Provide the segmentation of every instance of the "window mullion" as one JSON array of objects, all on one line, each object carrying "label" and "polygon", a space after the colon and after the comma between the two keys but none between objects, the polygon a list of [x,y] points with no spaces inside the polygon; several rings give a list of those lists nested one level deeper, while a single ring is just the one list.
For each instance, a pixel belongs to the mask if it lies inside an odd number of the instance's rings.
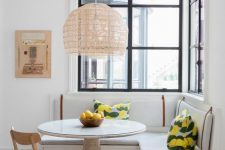
[{"label": "window mullion", "polygon": [[179,73],[178,84],[179,84],[178,87],[179,92],[182,92],[182,45],[183,47],[182,41],[183,43],[182,39],[183,40],[182,36],[183,36],[182,32],[183,28],[182,26],[183,24],[183,20],[182,22],[183,17],[182,14],[183,16],[183,0],[179,0],[179,6],[180,4],[179,9],[179,54],[178,69],[178,75]]},{"label": "window mullion", "polygon": [[188,29],[189,33],[188,37],[189,35],[188,40],[189,40],[188,43],[189,48],[188,55],[188,91],[191,91],[191,0],[189,0],[188,3],[189,19],[188,18],[189,22],[189,28]]},{"label": "window mullion", "polygon": [[128,27],[129,31],[128,40],[128,72],[127,76],[128,74],[127,89],[129,91],[131,91],[132,87],[132,1],[129,0],[128,3]]}]

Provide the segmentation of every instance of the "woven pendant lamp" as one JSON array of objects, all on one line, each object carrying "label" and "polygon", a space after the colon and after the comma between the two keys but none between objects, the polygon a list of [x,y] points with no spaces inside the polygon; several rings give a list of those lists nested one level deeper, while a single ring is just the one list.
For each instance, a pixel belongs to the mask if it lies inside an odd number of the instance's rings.
[{"label": "woven pendant lamp", "polygon": [[63,29],[64,37],[64,45],[66,53],[76,53],[80,55],[98,56],[107,55],[123,55],[127,47],[128,33],[128,28],[124,21],[119,13],[111,8],[105,4],[101,3],[89,3],[71,12],[68,17],[64,25],[64,31]]}]

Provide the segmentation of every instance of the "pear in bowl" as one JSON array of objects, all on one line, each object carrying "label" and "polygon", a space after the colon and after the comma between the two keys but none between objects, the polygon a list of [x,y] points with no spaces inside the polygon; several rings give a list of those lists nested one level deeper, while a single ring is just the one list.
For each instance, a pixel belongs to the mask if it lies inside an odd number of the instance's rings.
[{"label": "pear in bowl", "polygon": [[86,127],[99,127],[103,121],[104,120],[104,116],[103,112],[97,113],[92,113],[92,112],[88,110],[84,112],[80,115],[80,122]]}]

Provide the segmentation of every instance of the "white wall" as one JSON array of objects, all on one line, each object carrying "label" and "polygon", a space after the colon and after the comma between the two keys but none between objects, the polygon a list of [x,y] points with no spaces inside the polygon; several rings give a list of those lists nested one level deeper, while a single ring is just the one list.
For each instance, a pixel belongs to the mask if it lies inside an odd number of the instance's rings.
[{"label": "white wall", "polygon": [[[2,35],[3,23],[2,25],[3,19],[3,0],[0,0],[0,135],[4,134],[3,133],[2,125],[4,124],[2,124],[3,120],[3,104],[2,106],[3,102],[2,104],[3,98],[3,90],[2,75],[3,70],[2,69],[2,57],[3,45],[2,47],[3,40]],[[0,136],[0,142],[3,137],[1,136]]]},{"label": "white wall", "polygon": [[224,150],[225,144],[224,140],[225,136],[225,79],[225,16],[224,18],[225,10],[225,0],[207,0],[206,21],[207,26],[206,31],[207,33],[206,38],[207,36],[206,48],[206,61],[207,59],[206,68],[206,82],[205,97],[208,103],[212,105],[214,110],[215,116],[214,125],[212,150]]},{"label": "white wall", "polygon": [[[0,85],[4,85],[3,94],[3,102],[0,103],[0,106],[4,107],[4,112],[3,123],[1,120],[1,126],[3,125],[4,130],[0,137],[5,137],[0,140],[0,148],[12,146],[9,136],[9,130],[12,124],[17,129],[27,131],[32,131],[36,130],[37,125],[48,120],[49,118],[49,95],[52,94],[66,92],[68,88],[68,57],[64,52],[62,34],[62,29],[64,21],[68,13],[69,6],[68,4],[68,0],[4,0],[4,5],[0,4],[0,9],[5,17],[1,24],[4,23],[4,30],[3,34],[4,38],[4,42],[1,41],[2,48],[0,53],[4,56],[2,60],[3,62],[3,72],[1,69],[1,74],[5,80]],[[47,79],[15,78],[15,38],[14,34],[16,29],[46,29],[52,31],[52,75],[51,79]]]}]

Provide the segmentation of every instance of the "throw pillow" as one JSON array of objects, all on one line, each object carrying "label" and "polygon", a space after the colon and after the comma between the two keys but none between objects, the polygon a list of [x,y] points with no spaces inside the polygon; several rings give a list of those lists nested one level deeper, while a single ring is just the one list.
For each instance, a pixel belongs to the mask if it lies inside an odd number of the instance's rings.
[{"label": "throw pillow", "polygon": [[98,100],[94,100],[94,108],[95,112],[103,112],[106,119],[113,119],[128,120],[129,118],[130,104],[132,103],[128,102],[125,102],[117,104],[113,106],[108,106],[110,105],[105,104]]},{"label": "throw pillow", "polygon": [[167,146],[169,150],[194,150],[195,148],[196,143],[198,134],[198,130],[196,125],[192,119],[192,118],[187,109],[186,109],[182,111],[182,113],[175,118],[172,123],[171,126],[168,137],[167,142]]}]

